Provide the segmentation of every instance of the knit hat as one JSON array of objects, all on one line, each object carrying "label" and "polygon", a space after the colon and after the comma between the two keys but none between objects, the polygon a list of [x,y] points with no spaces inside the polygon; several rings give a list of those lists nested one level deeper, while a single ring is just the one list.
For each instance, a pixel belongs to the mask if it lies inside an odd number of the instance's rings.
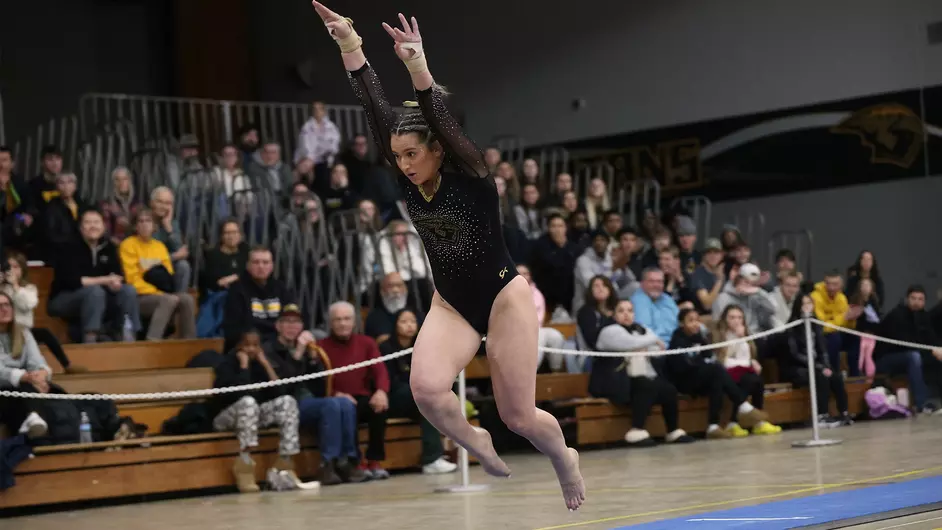
[{"label": "knit hat", "polygon": [[696,224],[692,218],[688,216],[678,216],[676,219],[676,231],[678,236],[696,235],[697,231]]}]

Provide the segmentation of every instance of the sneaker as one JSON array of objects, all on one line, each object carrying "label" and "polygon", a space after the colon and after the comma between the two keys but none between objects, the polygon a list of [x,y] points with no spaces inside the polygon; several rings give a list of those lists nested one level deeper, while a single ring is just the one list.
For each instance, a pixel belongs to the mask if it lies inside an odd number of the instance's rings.
[{"label": "sneaker", "polygon": [[339,484],[344,482],[335,469],[333,462],[322,462],[318,474],[318,481],[325,486],[329,486]]},{"label": "sneaker", "polygon": [[938,409],[934,404],[930,403],[928,403],[922,408],[921,413],[927,415],[931,415],[937,412],[942,409]]},{"label": "sneaker", "polygon": [[371,461],[368,467],[370,474],[373,480],[384,480],[389,478],[390,474],[386,470],[381,467],[379,462]]},{"label": "sneaker", "polygon": [[444,474],[455,472],[458,466],[456,464],[452,463],[441,457],[431,463],[427,464],[422,467],[422,473],[427,475]]},{"label": "sneaker", "polygon": [[768,421],[768,414],[761,410],[754,407],[752,410],[746,413],[738,413],[738,423],[746,429],[754,427],[764,421]]},{"label": "sneaker", "polygon": [[752,434],[759,435],[764,435],[777,434],[783,430],[780,426],[774,425],[766,421],[756,426],[752,429]]},{"label": "sneaker", "polygon": [[728,430],[723,429],[719,428],[715,428],[715,429],[707,431],[706,436],[707,440],[720,439],[728,439],[733,438],[733,434]]},{"label": "sneaker", "polygon": [[740,426],[738,423],[732,422],[727,425],[726,430],[731,436],[733,438],[740,438],[749,436],[749,431]]},{"label": "sneaker", "polygon": [[350,483],[361,483],[372,479],[372,476],[364,466],[355,466],[347,459],[338,459],[335,466],[336,472],[343,482]]},{"label": "sneaker", "polygon": [[682,444],[691,443],[697,440],[689,435],[682,429],[677,429],[666,435],[665,439],[667,443],[676,444]]},{"label": "sneaker", "polygon": [[32,439],[46,436],[48,432],[48,425],[37,413],[31,412],[26,418],[20,427],[18,432],[21,434],[25,434]]},{"label": "sneaker", "polygon": [[826,414],[819,414],[817,421],[818,427],[827,429],[839,427],[841,424],[841,420]]},{"label": "sneaker", "polygon": [[841,426],[850,426],[855,423],[853,418],[850,413],[845,411],[842,414],[840,418],[839,418]]},{"label": "sneaker", "polygon": [[241,456],[237,456],[233,465],[232,471],[235,478],[237,488],[242,493],[255,493],[261,491],[255,480],[255,471],[256,463],[252,460],[245,461]]},{"label": "sneaker", "polygon": [[645,429],[632,429],[626,433],[624,437],[630,447],[651,447],[657,444],[655,441]]}]

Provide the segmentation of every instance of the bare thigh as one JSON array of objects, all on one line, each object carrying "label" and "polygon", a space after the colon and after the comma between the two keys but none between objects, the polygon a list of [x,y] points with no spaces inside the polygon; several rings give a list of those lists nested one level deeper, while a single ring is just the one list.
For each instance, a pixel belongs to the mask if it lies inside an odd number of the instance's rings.
[{"label": "bare thigh", "polygon": [[433,297],[431,307],[421,327],[412,355],[410,381],[414,393],[434,393],[450,391],[457,375],[468,365],[480,346],[481,337],[468,322],[440,297],[437,292]]},{"label": "bare thigh", "polygon": [[539,325],[529,286],[524,278],[518,276],[500,292],[491,310],[486,346],[494,394],[502,417],[515,417],[519,414],[529,414],[535,407],[535,395]]}]

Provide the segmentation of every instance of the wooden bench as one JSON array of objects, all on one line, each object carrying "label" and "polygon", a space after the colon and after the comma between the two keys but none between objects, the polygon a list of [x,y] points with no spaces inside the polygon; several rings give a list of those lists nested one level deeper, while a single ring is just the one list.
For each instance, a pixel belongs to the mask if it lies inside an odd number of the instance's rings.
[{"label": "wooden bench", "polygon": [[[136,370],[179,369],[185,367],[188,361],[199,352],[209,349],[221,352],[223,344],[222,339],[193,339],[191,340],[168,340],[157,342],[148,341],[87,344],[67,344],[63,346],[66,353],[72,363],[86,367],[91,373]],[[53,368],[54,373],[63,373],[62,368],[45,346],[40,348],[49,366]]]},{"label": "wooden bench", "polygon": [[213,388],[214,374],[212,368],[183,368],[181,369],[147,370],[115,371],[101,373],[69,374],[56,377],[54,381],[71,394],[87,393],[122,394],[183,391]]},{"label": "wooden bench", "polygon": [[44,266],[42,267],[29,267],[28,273],[29,277],[28,280],[36,285],[38,293],[38,304],[34,311],[34,326],[48,329],[64,344],[71,342],[69,335],[67,321],[49,316],[47,307],[53,278],[53,268]]}]

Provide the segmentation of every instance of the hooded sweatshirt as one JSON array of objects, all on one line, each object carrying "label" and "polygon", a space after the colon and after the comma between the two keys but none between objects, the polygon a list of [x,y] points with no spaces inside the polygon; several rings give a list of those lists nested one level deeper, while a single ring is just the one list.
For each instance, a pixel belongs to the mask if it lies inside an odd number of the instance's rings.
[{"label": "hooded sweatshirt", "polygon": [[726,307],[734,304],[740,306],[743,310],[747,327],[751,330],[763,331],[775,328],[783,324],[776,316],[777,309],[769,294],[760,288],[755,294],[743,294],[738,292],[730,281],[714,301],[712,308],[712,317],[714,321],[718,321]]},{"label": "hooded sweatshirt", "polygon": [[[224,310],[223,329],[227,351],[234,347],[243,333],[252,328],[258,330],[265,342],[276,336],[275,324],[284,306],[297,301],[281,280],[270,278],[263,284],[257,282],[245,271],[237,281],[230,286]],[[301,320],[307,322],[306,317]]]},{"label": "hooded sweatshirt", "polygon": [[[815,286],[811,295],[815,308],[815,315],[819,320],[843,327],[853,327],[850,323],[845,320],[845,315],[850,307],[846,296],[843,292],[839,292],[832,298],[828,293],[826,287],[825,282],[818,282]],[[838,331],[832,328],[825,327],[824,333],[829,334]]]},{"label": "hooded sweatshirt", "polygon": [[[650,350],[656,346],[659,338],[653,330],[640,325],[633,325],[628,327],[616,323],[607,326],[601,330],[597,343],[598,351],[615,352],[633,352]],[[631,356],[626,358],[628,374],[632,377],[646,377],[650,379],[656,378],[658,374],[651,362],[651,357]],[[621,358],[615,360],[622,362]]]},{"label": "hooded sweatshirt", "polygon": [[590,281],[595,275],[603,275],[610,278],[613,273],[611,255],[607,250],[603,256],[599,256],[590,245],[576,261],[575,268],[574,290],[573,303],[573,311],[576,312],[584,303],[584,297]]},{"label": "hooded sweatshirt", "polygon": [[788,322],[791,316],[793,306],[800,296],[800,294],[795,296],[791,302],[786,301],[782,292],[781,291],[781,286],[775,286],[770,295],[775,307],[775,317],[778,323]]}]

